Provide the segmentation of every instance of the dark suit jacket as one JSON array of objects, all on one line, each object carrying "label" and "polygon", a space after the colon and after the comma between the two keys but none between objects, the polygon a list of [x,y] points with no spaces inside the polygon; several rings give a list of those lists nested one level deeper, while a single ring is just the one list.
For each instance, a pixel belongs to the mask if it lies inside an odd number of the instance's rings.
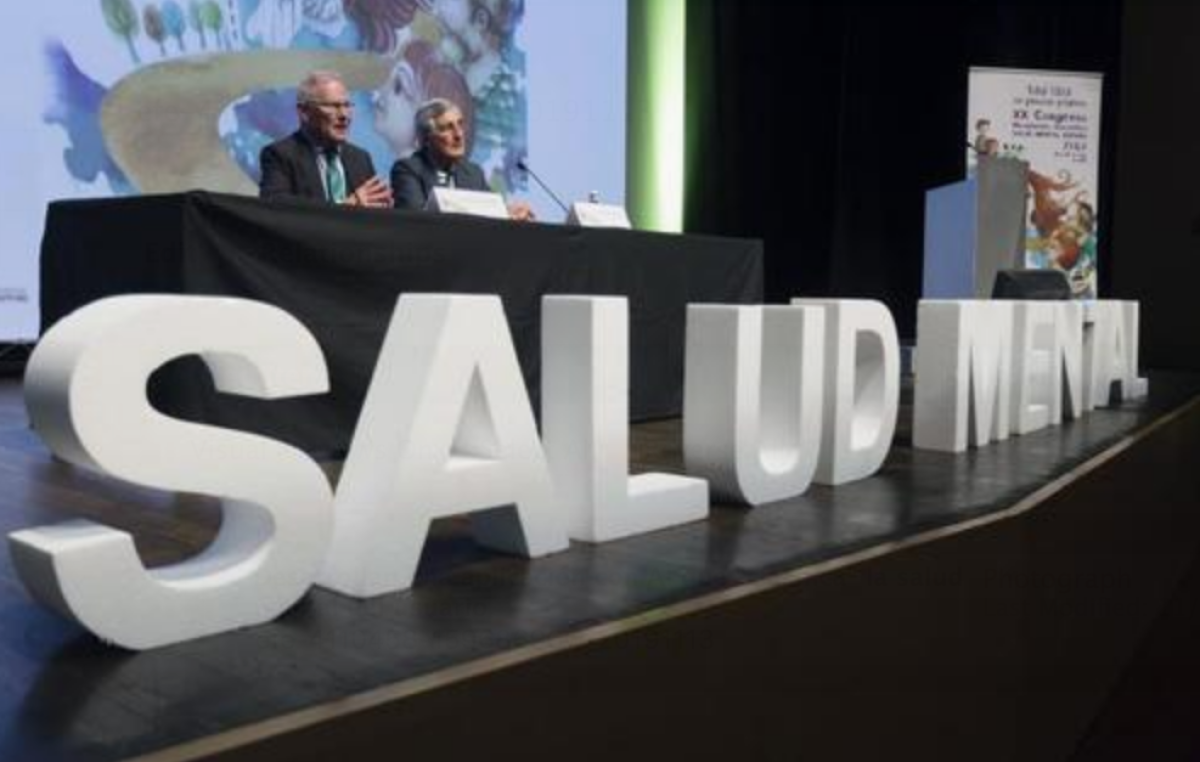
[{"label": "dark suit jacket", "polygon": [[[439,186],[436,166],[425,149],[421,149],[407,158],[397,161],[391,169],[391,183],[395,208],[423,210],[432,189]],[[469,190],[486,191],[490,190],[481,167],[465,159],[455,166],[451,173],[454,178],[454,187]]]},{"label": "dark suit jacket", "polygon": [[[315,148],[310,140],[300,130],[267,146],[260,153],[261,180],[259,186],[260,198],[302,198],[320,200],[326,200],[325,186],[318,165]],[[341,146],[340,156],[346,179],[347,193],[351,193],[376,174],[370,155],[362,149],[347,143]]]}]

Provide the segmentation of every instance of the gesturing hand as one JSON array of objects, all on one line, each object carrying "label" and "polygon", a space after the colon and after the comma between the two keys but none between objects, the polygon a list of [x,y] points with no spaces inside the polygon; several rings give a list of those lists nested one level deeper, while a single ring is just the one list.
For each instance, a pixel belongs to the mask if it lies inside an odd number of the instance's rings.
[{"label": "gesturing hand", "polygon": [[536,218],[530,205],[523,201],[515,201],[508,204],[509,215],[512,220],[526,222],[535,220]]},{"label": "gesturing hand", "polygon": [[390,208],[393,204],[392,192],[389,186],[379,177],[375,176],[362,184],[348,197],[346,203],[357,206],[379,208]]}]

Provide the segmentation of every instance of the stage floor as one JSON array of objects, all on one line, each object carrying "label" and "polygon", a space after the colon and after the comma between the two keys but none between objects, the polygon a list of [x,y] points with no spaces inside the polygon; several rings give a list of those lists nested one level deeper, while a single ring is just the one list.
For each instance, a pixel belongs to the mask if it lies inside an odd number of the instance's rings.
[{"label": "stage floor", "polygon": [[[716,504],[708,521],[599,546],[574,544],[568,552],[532,562],[482,551],[471,542],[461,520],[436,523],[412,591],[361,602],[314,588],[296,607],[272,624],[145,653],[130,653],[109,647],[31,601],[16,578],[8,552],[0,553],[0,760],[115,760],[167,750],[178,759],[304,726],[639,629],[922,542],[935,541],[1028,506],[1129,444],[1138,433],[1198,397],[1200,381],[1195,375],[1151,374],[1151,396],[1142,402],[1094,412],[1082,420],[959,455],[914,451],[909,444],[910,410],[902,409],[896,443],[882,471],[871,479],[836,488],[814,487],[803,497],[750,510]],[[127,487],[55,461],[28,427],[17,381],[0,380],[0,530],[8,532],[69,518],[87,517],[132,532],[147,564],[156,565],[184,558],[209,542],[219,518],[214,500]],[[634,471],[681,469],[679,420],[636,425],[632,434]]]}]

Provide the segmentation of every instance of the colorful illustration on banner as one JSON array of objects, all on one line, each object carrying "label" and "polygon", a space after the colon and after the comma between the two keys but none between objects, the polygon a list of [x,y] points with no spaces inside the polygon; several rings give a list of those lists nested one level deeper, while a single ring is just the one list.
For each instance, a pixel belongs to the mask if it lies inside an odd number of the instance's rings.
[{"label": "colorful illustration on banner", "polygon": [[1081,189],[1068,170],[1061,170],[1053,177],[1042,174],[1031,167],[1028,173],[1028,185],[1031,196],[1028,228],[1026,242],[1026,263],[1028,267],[1060,269],[1067,274],[1075,297],[1095,299],[1096,225],[1095,212],[1086,190]]},{"label": "colorful illustration on banner", "polygon": [[968,174],[973,175],[977,167],[979,157],[984,156],[1024,159],[1024,147],[1017,143],[1003,141],[992,120],[984,115],[974,120],[975,134],[968,142]]},{"label": "colorful illustration on banner", "polygon": [[990,119],[985,118],[980,118],[976,120],[976,134],[972,144],[976,156],[995,156],[999,154],[999,143],[998,139],[991,135],[992,124]]},{"label": "colorful illustration on banner", "polygon": [[[125,67],[115,79],[91,72],[71,41],[52,38],[45,47],[45,61],[55,85],[42,120],[63,130],[69,143],[63,154],[64,171],[83,184],[103,183],[113,195],[138,193],[140,183],[116,162],[109,147],[116,141],[103,130],[121,128],[102,124],[101,113],[106,96],[124,77],[147,66],[199,56],[240,55],[263,72],[271,69],[271,51],[309,51],[315,54],[350,50],[382,58],[392,73],[386,81],[354,95],[360,116],[354,123],[351,140],[371,152],[377,166],[386,167],[415,148],[411,117],[422,100],[438,96],[459,102],[473,127],[472,160],[483,166],[494,189],[504,192],[526,189],[526,177],[516,166],[528,151],[528,104],[524,52],[516,41],[525,14],[523,0],[133,0],[91,0],[95,28],[104,29]],[[248,91],[231,102],[215,126],[226,150],[250,179],[257,180],[260,148],[296,129],[294,89]],[[181,74],[172,108],[186,108],[190,82]],[[169,142],[174,135],[164,129],[160,140]],[[252,51],[262,54],[251,59],[244,55]]]},{"label": "colorful illustration on banner", "polygon": [[1033,269],[1057,268],[1066,274],[1076,299],[1097,299],[1097,166],[1100,78],[1096,75],[973,68],[967,158],[967,173],[973,176],[983,155],[1017,159],[1028,163],[1024,266]]}]

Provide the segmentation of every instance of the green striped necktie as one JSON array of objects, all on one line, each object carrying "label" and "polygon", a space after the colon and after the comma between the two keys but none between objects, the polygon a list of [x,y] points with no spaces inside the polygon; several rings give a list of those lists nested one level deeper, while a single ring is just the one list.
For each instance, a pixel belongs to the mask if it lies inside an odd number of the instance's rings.
[{"label": "green striped necktie", "polygon": [[325,164],[325,181],[328,200],[334,203],[342,203],[346,198],[346,182],[343,168],[337,149],[331,148],[324,151]]}]

